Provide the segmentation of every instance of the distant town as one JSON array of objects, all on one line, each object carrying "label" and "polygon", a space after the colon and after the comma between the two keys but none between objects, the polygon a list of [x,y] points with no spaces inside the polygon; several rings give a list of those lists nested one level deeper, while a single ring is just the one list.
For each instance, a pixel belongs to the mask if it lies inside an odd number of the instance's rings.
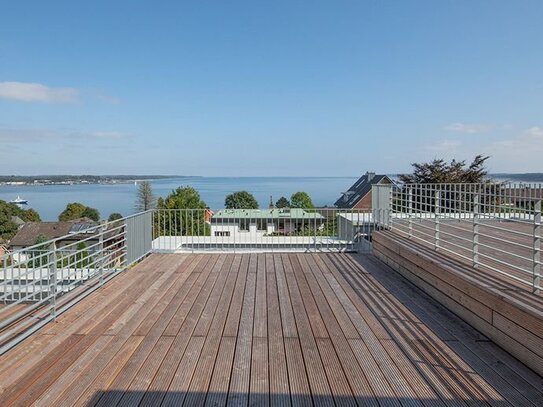
[{"label": "distant town", "polygon": [[47,175],[25,176],[9,175],[11,176],[0,176],[0,186],[26,186],[33,185],[37,186],[46,185],[65,185],[88,184],[111,184],[130,183],[142,180],[150,180],[176,178],[194,178],[189,176],[167,175]]}]

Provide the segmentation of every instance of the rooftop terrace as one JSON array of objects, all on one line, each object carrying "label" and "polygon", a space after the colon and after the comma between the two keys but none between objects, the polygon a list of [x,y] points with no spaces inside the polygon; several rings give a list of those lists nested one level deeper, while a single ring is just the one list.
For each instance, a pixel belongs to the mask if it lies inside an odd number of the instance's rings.
[{"label": "rooftop terrace", "polygon": [[308,209],[316,217],[295,221],[273,211],[271,221],[264,224],[258,216],[234,216],[226,229],[215,229],[208,210],[175,209],[147,211],[93,228],[93,233],[77,232],[77,240],[66,242],[62,237],[0,255],[0,406],[93,406],[294,405],[447,406],[452,405],[539,406],[543,397],[543,298],[541,294],[541,196],[529,191],[520,196],[499,184],[416,184],[373,187],[373,210]]},{"label": "rooftop terrace", "polygon": [[543,399],[543,379],[371,255],[336,253],[269,253],[265,254],[153,254],[126,272],[120,274],[23,342],[0,357],[0,405],[110,406],[185,405],[312,405],[439,406],[452,405],[537,406]]}]

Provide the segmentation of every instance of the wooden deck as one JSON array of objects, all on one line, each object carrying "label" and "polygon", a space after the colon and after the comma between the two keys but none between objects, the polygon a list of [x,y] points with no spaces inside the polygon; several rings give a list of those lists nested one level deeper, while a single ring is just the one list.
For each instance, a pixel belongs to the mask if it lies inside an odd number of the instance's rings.
[{"label": "wooden deck", "polygon": [[538,406],[543,400],[543,379],[371,256],[339,254],[156,254],[106,284],[39,332],[0,358],[0,405],[109,406],[284,405],[442,406],[449,405]]}]

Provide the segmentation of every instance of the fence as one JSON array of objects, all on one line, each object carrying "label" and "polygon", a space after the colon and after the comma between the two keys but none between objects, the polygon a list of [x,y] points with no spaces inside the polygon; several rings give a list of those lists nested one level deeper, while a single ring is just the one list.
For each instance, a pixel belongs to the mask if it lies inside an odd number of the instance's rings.
[{"label": "fence", "polygon": [[133,216],[105,224],[2,255],[0,260],[0,354],[1,354],[50,321],[120,272],[147,254],[151,248],[152,212],[144,212]]},{"label": "fence", "polygon": [[541,185],[531,185],[527,186],[504,183],[486,183],[482,184],[425,184],[377,185],[373,187],[373,195],[380,197],[375,202],[374,212],[381,213],[380,217],[375,216],[382,226],[434,249],[451,255],[476,268],[483,267],[513,280],[523,285],[531,286],[534,292],[540,291],[541,257],[541,208],[543,193]]},{"label": "fence", "polygon": [[255,210],[247,209],[223,209],[216,211],[205,209],[158,209],[153,212],[153,251],[170,251],[233,251],[237,252],[252,251],[368,251],[370,246],[370,237],[375,224],[371,211],[331,209],[327,208],[311,209],[284,208]]}]

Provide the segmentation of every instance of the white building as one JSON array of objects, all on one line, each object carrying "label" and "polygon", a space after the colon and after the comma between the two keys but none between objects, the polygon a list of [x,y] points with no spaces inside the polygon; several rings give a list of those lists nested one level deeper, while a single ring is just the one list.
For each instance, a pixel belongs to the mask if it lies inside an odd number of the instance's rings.
[{"label": "white building", "polygon": [[212,237],[242,237],[245,235],[258,237],[269,236],[284,236],[310,228],[314,230],[322,228],[325,220],[324,216],[317,212],[309,212],[305,210],[297,208],[284,208],[280,209],[227,209],[221,210],[214,214],[210,224]]}]

